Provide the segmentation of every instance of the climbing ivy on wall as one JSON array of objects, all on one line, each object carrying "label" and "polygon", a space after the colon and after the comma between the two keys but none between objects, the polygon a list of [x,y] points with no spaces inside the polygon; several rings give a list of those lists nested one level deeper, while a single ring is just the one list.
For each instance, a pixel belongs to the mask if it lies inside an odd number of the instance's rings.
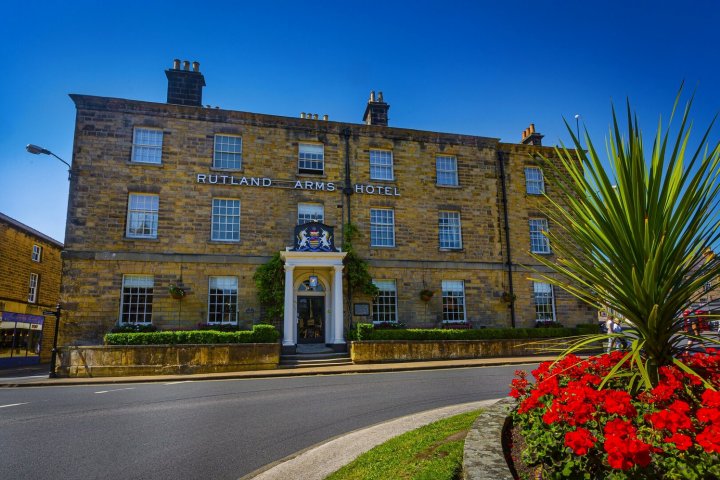
[{"label": "climbing ivy on wall", "polygon": [[347,252],[344,261],[347,278],[349,284],[354,291],[361,292],[374,297],[378,293],[378,289],[372,282],[372,278],[368,271],[368,266],[367,262],[358,256],[353,247],[353,240],[359,236],[360,232],[354,224],[350,223],[346,223],[343,228],[343,239],[342,250]]},{"label": "climbing ivy on wall", "polygon": [[284,265],[279,253],[276,253],[268,262],[258,267],[253,277],[257,288],[258,299],[260,303],[264,308],[264,315],[263,320],[270,322],[280,321],[283,317],[284,307]]}]

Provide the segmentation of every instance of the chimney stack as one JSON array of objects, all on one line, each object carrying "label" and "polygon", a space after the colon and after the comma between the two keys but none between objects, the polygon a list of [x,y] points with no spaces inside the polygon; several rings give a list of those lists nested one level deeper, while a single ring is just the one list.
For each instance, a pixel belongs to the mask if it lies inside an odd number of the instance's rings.
[{"label": "chimney stack", "polygon": [[545,136],[536,132],[534,123],[531,123],[529,127],[522,132],[521,144],[528,145],[538,146],[542,146],[542,138]]},{"label": "chimney stack", "polygon": [[368,125],[373,125],[388,126],[388,115],[389,105],[384,102],[382,92],[378,92],[377,99],[376,101],[375,92],[371,90],[370,96],[363,118],[363,122]]},{"label": "chimney stack", "polygon": [[173,62],[173,68],[165,71],[168,80],[167,103],[172,104],[195,106],[202,106],[202,90],[205,85],[205,79],[199,69],[200,65],[197,61],[192,62],[192,70],[190,70],[190,62],[186,60],[182,62],[182,70],[180,60],[176,58]]}]

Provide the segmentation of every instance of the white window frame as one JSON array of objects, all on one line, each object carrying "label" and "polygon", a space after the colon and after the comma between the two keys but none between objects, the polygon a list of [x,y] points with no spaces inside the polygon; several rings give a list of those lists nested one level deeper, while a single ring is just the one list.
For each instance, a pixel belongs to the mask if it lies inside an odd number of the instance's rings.
[{"label": "white window frame", "polygon": [[[241,215],[241,203],[239,199],[218,197],[212,199],[211,210],[211,240],[215,241],[236,243],[240,241]],[[237,213],[233,210],[237,208]]]},{"label": "white window frame", "polygon": [[324,174],[324,144],[306,143],[298,143],[298,173],[303,174],[320,175]]},{"label": "white window frame", "polygon": [[213,162],[213,168],[225,170],[242,170],[242,137],[237,135],[219,134],[214,135]]},{"label": "white window frame", "polygon": [[128,194],[128,204],[126,228],[126,237],[138,239],[156,239],[158,232],[159,200],[159,196],[154,194],[134,193]]},{"label": "white window frame", "polygon": [[552,253],[551,251],[549,239],[543,232],[549,231],[548,221],[546,218],[534,217],[529,219],[530,241],[530,248],[532,253],[543,254],[548,254]]},{"label": "white window frame", "polygon": [[526,184],[526,193],[529,195],[543,195],[545,191],[543,170],[539,167],[527,166],[524,168]]},{"label": "white window frame", "polygon": [[[554,295],[554,289],[552,284],[541,282],[533,282],[533,302],[535,309],[535,318],[536,322],[546,323],[547,322],[555,322],[556,320],[555,300]],[[541,298],[546,300],[541,302]],[[550,300],[549,304],[546,299]]]},{"label": "white window frame", "polygon": [[389,150],[374,149],[369,151],[370,177],[371,180],[394,181],[394,161],[393,152]]},{"label": "white window frame", "polygon": [[372,319],[373,323],[398,323],[397,280],[377,280],[373,279],[372,281],[379,291],[377,296],[373,299],[372,308]]},{"label": "white window frame", "polygon": [[465,298],[464,280],[444,280],[441,282],[442,302],[442,321],[445,323],[463,323],[467,321],[467,308]]},{"label": "white window frame", "polygon": [[[154,276],[150,275],[141,275],[129,274],[123,276],[121,290],[119,320],[119,324],[124,325],[148,325],[152,323],[152,311],[154,291]],[[128,319],[134,319],[135,321],[128,321]],[[127,306],[128,312],[124,312]],[[138,317],[143,321],[137,321]],[[136,311],[130,311],[131,308]]]},{"label": "white window frame", "polygon": [[28,303],[37,303],[38,288],[39,280],[39,275],[35,273],[30,273],[29,289],[28,294]]},{"label": "white window frame", "polygon": [[[238,277],[234,276],[210,276],[208,280],[208,312],[207,321],[208,325],[236,325],[238,321]],[[217,293],[212,293],[214,289]],[[219,321],[216,319],[220,317]]]},{"label": "white window frame", "polygon": [[459,186],[457,162],[457,157],[450,155],[436,155],[436,185],[441,186]]},{"label": "white window frame", "polygon": [[316,203],[298,203],[297,222],[298,225],[315,221],[320,223],[324,223],[324,205]]},{"label": "white window frame", "polygon": [[134,163],[156,164],[157,165],[162,164],[163,131],[159,129],[140,127],[133,128],[133,140],[131,160]]},{"label": "white window frame", "polygon": [[459,211],[445,210],[440,210],[438,219],[439,237],[439,248],[445,250],[458,250],[462,249],[462,238],[461,215]]},{"label": "white window frame", "polygon": [[43,250],[42,246],[35,244],[34,244],[32,249],[31,260],[35,262],[40,263],[42,260],[42,250]]},{"label": "white window frame", "polygon": [[395,247],[394,214],[394,209],[389,208],[370,209],[370,227],[371,247],[383,247],[388,248]]}]

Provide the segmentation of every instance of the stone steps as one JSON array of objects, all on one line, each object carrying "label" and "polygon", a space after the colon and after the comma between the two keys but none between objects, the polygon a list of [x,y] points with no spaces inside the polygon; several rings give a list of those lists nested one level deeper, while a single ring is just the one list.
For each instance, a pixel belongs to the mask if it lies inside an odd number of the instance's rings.
[{"label": "stone steps", "polygon": [[347,353],[323,353],[321,354],[307,354],[281,355],[278,368],[306,368],[330,366],[353,365],[352,361]]}]

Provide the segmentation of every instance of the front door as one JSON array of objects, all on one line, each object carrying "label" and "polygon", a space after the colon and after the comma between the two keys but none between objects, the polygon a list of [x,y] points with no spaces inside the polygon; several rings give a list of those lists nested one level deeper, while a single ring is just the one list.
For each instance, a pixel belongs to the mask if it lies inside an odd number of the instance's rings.
[{"label": "front door", "polygon": [[297,296],[298,328],[298,343],[325,343],[324,296]]}]

